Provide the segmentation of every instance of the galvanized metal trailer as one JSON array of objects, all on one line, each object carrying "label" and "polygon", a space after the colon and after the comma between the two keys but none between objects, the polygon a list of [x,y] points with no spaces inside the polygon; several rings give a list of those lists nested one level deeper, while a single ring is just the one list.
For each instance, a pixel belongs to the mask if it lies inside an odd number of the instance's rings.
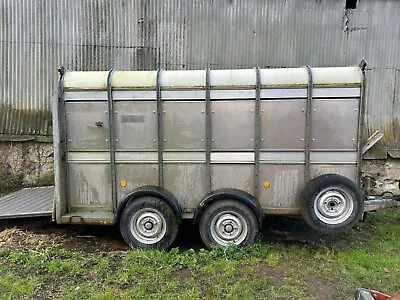
[{"label": "galvanized metal trailer", "polygon": [[363,71],[358,67],[336,68],[315,68],[306,67],[293,69],[268,69],[132,72],[122,71],[96,72],[70,72],[60,69],[59,92],[54,99],[53,112],[55,163],[55,187],[25,189],[0,198],[0,219],[25,217],[52,216],[58,223],[85,224],[119,224],[124,239],[130,246],[149,248],[167,248],[175,240],[182,218],[189,218],[199,225],[200,235],[207,246],[234,244],[245,245],[253,242],[266,214],[302,215],[310,226],[325,233],[341,232],[356,223],[364,212],[400,205],[399,198],[369,195],[368,178],[361,178],[362,153],[377,139],[371,139],[362,150],[365,82]]},{"label": "galvanized metal trailer", "polygon": [[151,248],[167,248],[176,237],[181,218],[192,218],[198,223],[203,241],[207,244],[247,244],[254,241],[264,214],[302,214],[310,225],[325,232],[340,231],[354,224],[363,212],[363,197],[359,184],[361,154],[364,79],[359,67],[339,68],[305,68],[294,69],[272,69],[130,72],[117,71],[101,72],[67,72],[62,74],[59,84],[59,96],[53,108],[56,185],[55,210],[57,223],[113,224],[119,223],[123,237],[130,245]]},{"label": "galvanized metal trailer", "polygon": [[124,239],[130,246],[149,248],[167,248],[175,240],[182,218],[191,218],[198,224],[202,239],[207,246],[234,244],[245,245],[253,242],[266,214],[301,214],[310,226],[325,233],[341,232],[358,221],[365,210],[366,199],[361,188],[360,170],[362,154],[365,79],[362,70],[356,66],[341,68],[310,68],[182,71],[153,71],[67,72],[61,68],[58,97],[54,100],[53,117],[55,160],[55,218],[58,223],[85,224],[119,224]]}]

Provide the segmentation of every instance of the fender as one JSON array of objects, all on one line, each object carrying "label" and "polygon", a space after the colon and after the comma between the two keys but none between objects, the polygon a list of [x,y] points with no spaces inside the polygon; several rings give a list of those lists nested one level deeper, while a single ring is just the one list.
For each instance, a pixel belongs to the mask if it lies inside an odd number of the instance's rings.
[{"label": "fender", "polygon": [[226,199],[231,199],[236,200],[248,206],[252,210],[256,217],[261,228],[263,220],[263,215],[261,207],[257,199],[248,193],[241,190],[230,188],[225,188],[223,189],[219,189],[208,194],[198,205],[195,210],[193,222],[197,225],[199,218],[203,212],[206,206],[215,201]]},{"label": "fender", "polygon": [[166,190],[160,187],[154,186],[144,186],[138,188],[123,198],[118,205],[117,210],[117,223],[123,210],[129,202],[134,201],[139,198],[147,196],[153,196],[163,200],[169,204],[174,212],[177,219],[179,225],[182,221],[182,210],[176,198],[173,194]]}]

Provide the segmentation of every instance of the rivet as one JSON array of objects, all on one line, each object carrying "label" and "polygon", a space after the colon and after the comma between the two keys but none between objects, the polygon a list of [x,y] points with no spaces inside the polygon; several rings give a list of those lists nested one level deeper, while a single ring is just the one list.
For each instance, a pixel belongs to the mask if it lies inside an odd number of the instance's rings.
[{"label": "rivet", "polygon": [[116,114],[117,114],[117,111],[113,112]]},{"label": "rivet", "polygon": [[166,142],[168,140],[165,139],[162,141]]},{"label": "rivet", "polygon": [[71,142],[70,138],[69,140],[68,138],[68,142]]},{"label": "rivet", "polygon": [[302,108],[302,112],[305,112],[304,108],[303,110]]},{"label": "rivet", "polygon": [[263,110],[260,111],[264,112],[264,108]]},{"label": "rivet", "polygon": [[202,110],[201,113],[204,113],[204,110]]},{"label": "rivet", "polygon": [[352,140],[353,141],[355,141],[354,137]]},{"label": "rivet", "polygon": [[212,142],[215,142],[215,139],[212,139]]},{"label": "rivet", "polygon": [[250,140],[251,141],[253,141],[252,137]]},{"label": "rivet", "polygon": [[70,112],[66,112],[66,114],[70,114]]},{"label": "rivet", "polygon": [[119,139],[116,139],[115,142],[119,142]]},{"label": "rivet", "polygon": [[316,109],[313,109],[314,112],[316,112]]},{"label": "rivet", "polygon": [[211,112],[214,113],[214,111]]},{"label": "rivet", "polygon": [[204,142],[204,139],[201,139],[202,142]]},{"label": "rivet", "polygon": [[251,113],[255,112],[253,111],[255,110],[251,110]]},{"label": "rivet", "polygon": [[263,137],[261,140],[262,141],[264,141]]},{"label": "rivet", "polygon": [[355,110],[356,111],[358,111],[357,107]]},{"label": "rivet", "polygon": [[167,111],[163,111],[164,115],[166,112]]},{"label": "rivet", "polygon": [[105,111],[103,112],[106,114],[109,112]]},{"label": "rivet", "polygon": [[303,137],[302,139],[301,137],[301,141],[304,141]]},{"label": "rivet", "polygon": [[107,142],[108,142],[108,139],[104,140]]},{"label": "rivet", "polygon": [[315,138],[312,138],[312,141],[315,141]]},{"label": "rivet", "polygon": [[153,114],[157,113],[155,112],[157,111],[153,111]]}]

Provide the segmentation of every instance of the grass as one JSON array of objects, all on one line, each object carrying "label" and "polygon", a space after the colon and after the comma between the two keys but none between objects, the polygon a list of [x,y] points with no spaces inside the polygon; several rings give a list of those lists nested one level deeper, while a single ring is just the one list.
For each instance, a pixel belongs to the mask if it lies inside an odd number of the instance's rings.
[{"label": "grass", "polygon": [[[371,214],[366,222],[337,238],[324,237],[312,242],[269,242],[260,240],[256,245],[243,248],[229,247],[210,250],[198,249],[180,250],[175,248],[167,252],[141,250],[115,251],[92,253],[68,250],[59,245],[51,243],[40,243],[22,251],[4,247],[0,251],[0,299],[28,299],[32,298],[49,299],[208,299],[352,299],[355,289],[359,287],[371,288],[390,293],[400,290],[400,211],[394,209]],[[2,234],[4,240],[8,235]]]}]

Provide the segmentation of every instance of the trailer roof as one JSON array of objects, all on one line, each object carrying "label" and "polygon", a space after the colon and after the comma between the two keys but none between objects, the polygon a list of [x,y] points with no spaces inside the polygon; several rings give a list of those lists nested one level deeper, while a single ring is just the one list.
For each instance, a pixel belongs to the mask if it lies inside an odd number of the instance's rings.
[{"label": "trailer roof", "polygon": [[[361,86],[362,76],[359,66],[350,66],[352,67],[311,68],[313,81],[313,86]],[[260,76],[261,86],[265,88],[294,87],[307,87],[309,78],[307,68],[260,69]],[[211,88],[217,89],[256,88],[256,69],[234,69],[232,70],[211,70],[209,77]],[[204,89],[206,85],[206,70],[180,70],[178,71],[160,71],[160,88],[165,89]],[[114,71],[111,78],[111,84],[114,89],[155,89],[157,84],[157,71]],[[100,71],[98,72],[81,72],[69,71],[64,75],[63,82],[64,88],[68,90],[107,90],[107,80],[109,72]]]}]

